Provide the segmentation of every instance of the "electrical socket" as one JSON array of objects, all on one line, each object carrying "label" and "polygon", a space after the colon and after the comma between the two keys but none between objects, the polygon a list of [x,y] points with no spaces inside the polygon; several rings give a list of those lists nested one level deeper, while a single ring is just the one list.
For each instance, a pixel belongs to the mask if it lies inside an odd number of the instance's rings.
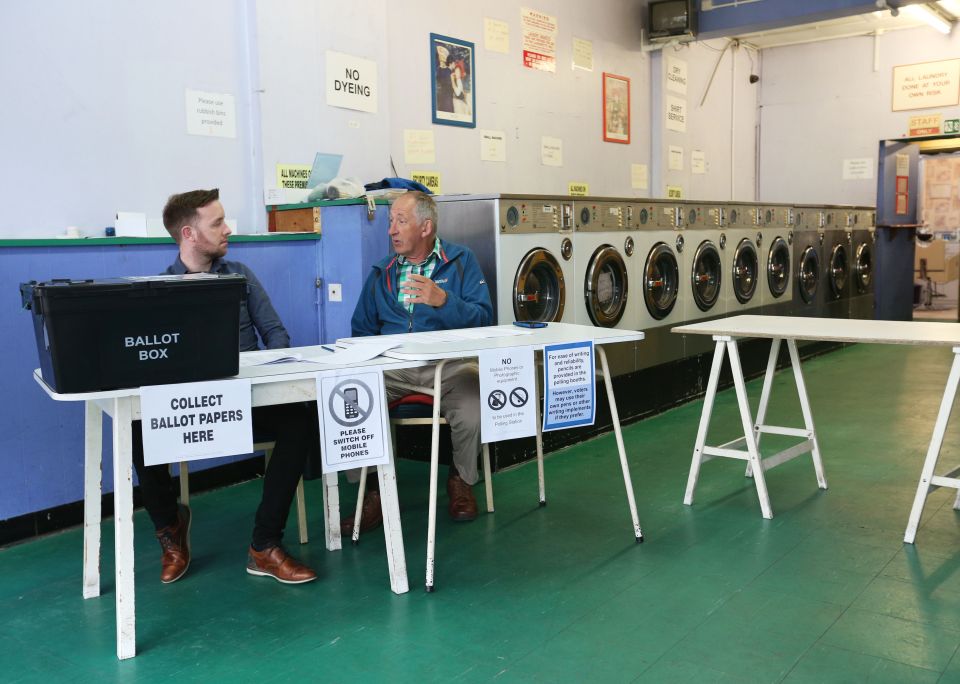
[{"label": "electrical socket", "polygon": [[328,301],[333,302],[342,302],[342,285],[339,283],[329,283],[328,286]]}]

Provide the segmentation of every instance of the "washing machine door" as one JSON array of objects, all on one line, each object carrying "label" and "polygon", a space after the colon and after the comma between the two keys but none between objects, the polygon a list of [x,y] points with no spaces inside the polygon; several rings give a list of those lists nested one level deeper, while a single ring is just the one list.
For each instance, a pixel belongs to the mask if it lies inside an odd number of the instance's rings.
[{"label": "washing machine door", "polygon": [[719,297],[721,281],[721,260],[719,252],[713,241],[705,240],[698,247],[694,254],[691,273],[693,297],[696,304],[701,311],[707,311],[713,307]]},{"label": "washing machine door", "polygon": [[522,321],[536,321],[553,322],[560,321],[563,314],[565,299],[565,285],[563,273],[560,264],[550,251],[544,248],[536,248],[529,251],[521,260],[515,276],[513,294],[513,304],[515,319]]},{"label": "washing machine door", "polygon": [[619,252],[612,245],[602,245],[595,250],[589,261],[585,276],[584,289],[585,302],[590,318],[595,325],[605,327],[612,327],[618,324],[626,310],[628,291],[628,277],[626,265]]},{"label": "washing machine door", "polygon": [[645,303],[650,314],[654,319],[661,320],[670,314],[676,303],[680,278],[678,262],[673,250],[664,241],[655,244],[649,253],[645,263],[643,289]]},{"label": "washing machine door", "polygon": [[781,237],[777,237],[773,240],[768,254],[767,269],[767,281],[771,295],[775,298],[782,296],[788,288],[791,256],[790,248],[785,240]]},{"label": "washing machine door", "polygon": [[734,253],[734,259],[732,273],[732,283],[735,296],[740,303],[746,303],[752,298],[756,290],[759,270],[759,262],[757,253],[753,244],[747,237],[740,241]]},{"label": "washing machine door", "polygon": [[799,294],[804,302],[809,304],[813,301],[817,291],[820,273],[819,257],[816,250],[813,246],[807,246],[803,251],[800,258],[797,277]]},{"label": "washing machine door", "polygon": [[833,298],[838,298],[842,295],[847,283],[848,267],[847,251],[844,244],[838,243],[833,246],[829,261],[828,278],[831,294]]},{"label": "washing machine door", "polygon": [[856,250],[853,270],[855,287],[858,294],[866,294],[869,290],[872,279],[872,250],[869,244],[864,242],[859,244]]}]

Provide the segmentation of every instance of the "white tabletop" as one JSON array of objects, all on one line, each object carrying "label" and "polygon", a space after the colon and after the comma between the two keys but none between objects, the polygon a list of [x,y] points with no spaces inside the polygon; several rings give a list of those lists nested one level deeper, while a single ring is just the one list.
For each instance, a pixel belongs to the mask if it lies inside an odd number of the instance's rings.
[{"label": "white tabletop", "polygon": [[[489,331],[491,336],[451,341],[431,340],[432,333],[413,333],[377,336],[376,340],[383,341],[394,338],[401,342],[400,346],[385,352],[385,356],[397,359],[429,361],[476,356],[479,351],[504,348],[529,347],[540,349],[546,345],[591,341],[598,345],[622,342],[631,342],[645,339],[642,331],[617,329],[571,324],[551,323],[545,327],[530,329],[520,328],[511,324],[467,329],[481,335]],[[337,343],[362,342],[365,338],[344,338]],[[500,335],[496,334],[498,330],[505,331]],[[519,331],[525,334],[513,334]]]},{"label": "white tabletop", "polygon": [[809,318],[781,316],[739,315],[700,323],[679,326],[672,329],[673,333],[741,337],[774,338],[863,343],[929,345],[945,345],[960,346],[960,323]]},{"label": "white tabletop", "polygon": [[[303,361],[252,366],[241,366],[237,375],[222,379],[249,379],[253,386],[301,381],[312,381],[318,372],[328,370],[340,370],[344,368],[358,368],[381,367],[387,369],[409,368],[423,364],[414,360],[378,357],[369,361],[337,366]],[[123,397],[138,396],[141,389],[137,387],[68,394],[56,392],[45,382],[39,369],[34,369],[34,377],[37,382],[52,399],[60,401],[93,401]],[[321,346],[307,346],[284,349],[292,354],[299,354],[304,357],[318,357],[332,354]],[[242,359],[245,352],[241,352]]]}]

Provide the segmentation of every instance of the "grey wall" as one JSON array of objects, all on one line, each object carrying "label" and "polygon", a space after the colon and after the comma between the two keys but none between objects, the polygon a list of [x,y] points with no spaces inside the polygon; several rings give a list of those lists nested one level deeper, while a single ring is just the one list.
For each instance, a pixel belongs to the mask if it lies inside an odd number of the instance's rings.
[{"label": "grey wall", "polygon": [[[878,37],[859,37],[764,50],[760,110],[760,131],[759,200],[772,202],[829,203],[872,205],[876,202],[876,170],[872,180],[842,180],[842,165],[845,158],[871,158],[876,165],[879,140],[906,135],[911,115],[941,112],[945,118],[960,118],[960,107],[891,112],[893,66],[955,58],[960,52],[960,33],[947,37],[926,27],[889,32]],[[875,46],[879,69],[874,70]]]}]

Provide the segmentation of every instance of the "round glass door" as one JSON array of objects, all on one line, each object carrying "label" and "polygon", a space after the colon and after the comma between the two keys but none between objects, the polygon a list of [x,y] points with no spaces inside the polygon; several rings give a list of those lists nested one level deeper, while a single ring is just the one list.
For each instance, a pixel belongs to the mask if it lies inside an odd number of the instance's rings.
[{"label": "round glass door", "polygon": [[856,248],[854,268],[854,280],[856,289],[859,294],[864,294],[868,292],[872,279],[872,251],[868,243],[862,243]]},{"label": "round glass door", "polygon": [[515,277],[513,295],[513,304],[515,319],[522,321],[536,321],[553,322],[560,321],[563,314],[565,298],[565,286],[563,274],[559,263],[549,251],[543,248],[537,248],[528,252],[521,261]]},{"label": "round glass door", "polygon": [[798,285],[799,293],[803,301],[808,304],[812,302],[816,294],[819,282],[820,270],[819,258],[815,249],[811,246],[807,246],[803,251],[801,255],[798,271]]},{"label": "round glass door", "polygon": [[605,327],[613,327],[620,321],[626,310],[628,290],[628,276],[625,262],[617,250],[610,245],[601,245],[592,255],[585,276],[584,289],[585,301],[589,316],[595,325]]},{"label": "round glass door", "polygon": [[768,254],[767,273],[767,279],[769,290],[773,297],[777,298],[783,295],[788,287],[791,255],[789,247],[783,238],[777,236],[772,243]]},{"label": "round glass door", "polygon": [[706,240],[701,243],[694,254],[691,273],[693,297],[700,311],[707,311],[713,307],[719,297],[721,281],[721,260],[719,252],[713,242]]},{"label": "round glass door", "polygon": [[848,268],[847,251],[844,245],[838,243],[833,246],[830,257],[828,274],[831,293],[833,298],[840,298],[846,287],[847,282]]},{"label": "round glass door", "polygon": [[679,268],[677,260],[669,245],[659,241],[651,250],[645,262],[643,288],[645,303],[650,314],[657,320],[661,320],[670,314],[676,303],[679,283]]},{"label": "round glass door", "polygon": [[735,296],[740,303],[746,303],[751,299],[756,290],[759,267],[758,256],[753,244],[747,237],[740,241],[735,251],[732,273],[732,283]]}]

